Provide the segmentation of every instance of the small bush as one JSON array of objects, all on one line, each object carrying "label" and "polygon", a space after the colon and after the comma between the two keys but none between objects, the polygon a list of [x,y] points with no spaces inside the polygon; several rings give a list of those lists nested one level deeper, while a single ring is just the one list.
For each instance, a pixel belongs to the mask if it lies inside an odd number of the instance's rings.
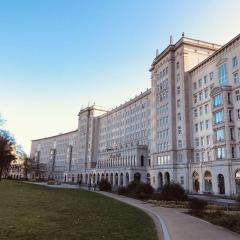
[{"label": "small bush", "polygon": [[127,195],[128,193],[127,188],[125,187],[119,187],[118,190],[118,194],[121,195]]},{"label": "small bush", "polygon": [[191,212],[196,215],[200,215],[198,216],[202,215],[207,205],[207,201],[200,199],[197,198],[193,198],[189,200],[189,204],[190,212]]},{"label": "small bush", "polygon": [[140,183],[136,181],[131,181],[127,187],[127,191],[130,192],[135,191],[135,190]]},{"label": "small bush", "polygon": [[148,200],[147,202],[161,207],[170,208],[184,208],[184,209],[188,208],[188,202],[186,201],[164,201],[152,200]]},{"label": "small bush", "polygon": [[207,210],[216,211],[221,211],[225,209],[221,206],[213,204],[209,205],[207,205],[206,208]]},{"label": "small bush", "polygon": [[204,214],[204,219],[211,222],[212,223],[229,229],[238,233],[240,233],[240,224],[239,220],[240,216],[239,214],[234,215],[230,215],[222,213],[216,212],[217,213],[212,213]]},{"label": "small bush", "polygon": [[137,197],[141,199],[146,199],[150,197],[153,193],[153,189],[151,185],[149,184],[143,183],[139,183],[137,186],[136,191]]},{"label": "small bush", "polygon": [[99,187],[100,191],[104,191],[111,192],[112,191],[112,187],[110,183],[107,181],[109,180],[103,179],[99,182]]},{"label": "small bush", "polygon": [[149,184],[144,183],[140,182],[141,183],[134,181],[127,186],[127,192],[130,197],[141,199],[146,199],[150,197],[153,193],[153,189],[151,185]]},{"label": "small bush", "polygon": [[165,184],[163,187],[161,192],[159,196],[160,199],[158,200],[173,201],[186,201],[188,198],[183,188],[180,184],[175,183],[171,183],[169,184]]},{"label": "small bush", "polygon": [[48,180],[47,183],[49,185],[54,185],[55,183],[55,181],[53,180]]},{"label": "small bush", "polygon": [[240,202],[240,195],[238,195],[236,199],[236,201]]}]

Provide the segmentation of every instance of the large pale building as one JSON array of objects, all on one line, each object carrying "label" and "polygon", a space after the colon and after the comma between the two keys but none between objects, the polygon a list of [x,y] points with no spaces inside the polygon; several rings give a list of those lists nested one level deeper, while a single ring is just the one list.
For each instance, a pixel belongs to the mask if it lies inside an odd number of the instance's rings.
[{"label": "large pale building", "polygon": [[160,189],[164,184],[172,181],[180,183],[187,191],[198,193],[208,192],[229,195],[240,194],[240,80],[239,76],[240,66],[240,34],[223,46],[193,39],[182,36],[180,40],[174,44],[171,39],[169,46],[159,54],[158,50],[150,68],[151,76],[151,88],[121,105],[111,110],[94,105],[83,109],[79,112],[78,129],[72,132],[67,133],[32,141],[31,155],[35,157],[38,162],[46,164],[45,178],[53,177],[61,181],[70,182],[96,183],[102,178],[106,178],[112,183],[113,187],[124,185],[135,179],[150,183],[156,189]]}]

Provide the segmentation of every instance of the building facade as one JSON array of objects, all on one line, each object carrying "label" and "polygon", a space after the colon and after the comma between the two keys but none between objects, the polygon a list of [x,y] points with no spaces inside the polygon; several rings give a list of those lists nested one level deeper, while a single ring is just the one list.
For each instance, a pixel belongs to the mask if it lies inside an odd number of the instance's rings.
[{"label": "building facade", "polygon": [[234,195],[240,193],[240,80],[239,76],[240,66],[240,34],[223,46],[188,38],[184,36],[174,44],[171,39],[169,46],[159,54],[158,50],[150,68],[151,76],[151,88],[121,105],[111,110],[94,105],[83,109],[79,112],[78,129],[72,132],[42,139],[32,141],[31,155],[38,161],[47,165],[44,177],[54,177],[60,181],[71,182],[95,183],[106,177],[114,187],[126,185],[134,179],[149,183],[156,189],[161,189],[164,184],[174,181],[180,183],[187,191],[198,193],[210,192],[214,194]]}]

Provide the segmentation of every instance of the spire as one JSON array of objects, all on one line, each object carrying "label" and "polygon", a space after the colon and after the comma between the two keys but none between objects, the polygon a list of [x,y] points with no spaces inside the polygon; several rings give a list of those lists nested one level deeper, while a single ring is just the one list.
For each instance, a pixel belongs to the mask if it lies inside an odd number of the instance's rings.
[{"label": "spire", "polygon": [[174,36],[170,35],[170,45],[173,45],[173,37]]}]

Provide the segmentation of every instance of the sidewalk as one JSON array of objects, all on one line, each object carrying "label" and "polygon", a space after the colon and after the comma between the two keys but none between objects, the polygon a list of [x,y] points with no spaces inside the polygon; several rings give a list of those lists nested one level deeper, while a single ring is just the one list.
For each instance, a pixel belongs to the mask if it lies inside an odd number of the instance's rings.
[{"label": "sidewalk", "polygon": [[[96,191],[96,193],[102,194],[106,196],[123,202],[128,204],[139,208],[148,213],[153,219],[156,225],[157,231],[160,239],[167,240],[240,240],[240,235],[218,226],[212,224],[205,221],[189,215],[184,213],[182,209],[177,209],[158,207],[154,205],[138,200],[115,194],[106,192]],[[51,187],[64,188],[79,189],[79,186],[66,184],[58,185],[48,185],[45,183],[34,183],[36,184],[43,185]],[[85,186],[82,189],[86,190]]]},{"label": "sidewalk", "polygon": [[100,193],[113,198],[129,204],[140,208],[144,210],[153,212],[161,218],[164,223],[162,226],[164,231],[164,224],[167,232],[164,239],[164,240],[168,239],[175,240],[240,240],[240,235],[218,226],[212,224],[205,221],[186,214],[177,209],[157,207],[153,205],[149,204],[145,204],[141,201],[125,197],[110,193],[100,192]]}]

